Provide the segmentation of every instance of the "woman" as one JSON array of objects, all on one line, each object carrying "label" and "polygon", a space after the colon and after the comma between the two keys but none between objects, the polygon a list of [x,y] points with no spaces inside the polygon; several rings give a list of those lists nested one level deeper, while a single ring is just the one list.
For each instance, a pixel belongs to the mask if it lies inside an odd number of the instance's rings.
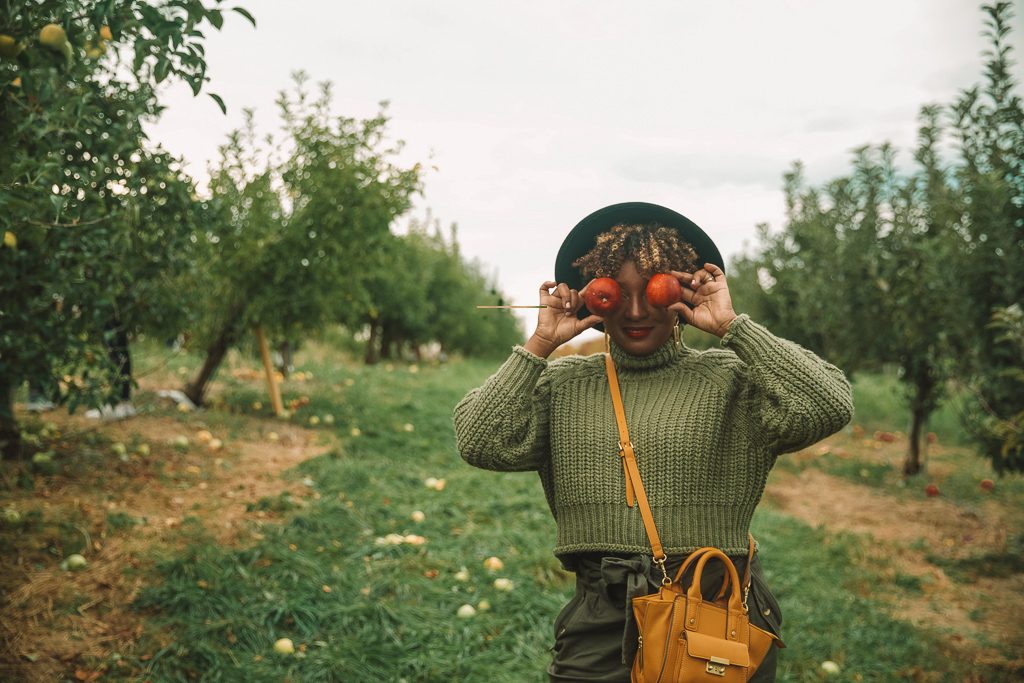
[{"label": "woman", "polygon": [[[536,330],[481,387],[473,390],[455,408],[454,421],[459,453],[471,465],[498,471],[537,470],[558,531],[554,552],[566,569],[576,573],[576,594],[555,619],[554,657],[547,671],[552,681],[627,681],[637,643],[630,598],[655,591],[661,580],[638,508],[626,506],[624,471],[617,453],[619,439],[602,355],[546,360],[555,349],[590,327],[603,327],[617,371],[627,420],[642,479],[672,575],[689,552],[704,546],[717,546],[732,558],[741,577],[747,565],[749,524],[777,455],[799,450],[841,429],[852,417],[851,387],[841,371],[802,347],[777,337],[745,315],[734,313],[720,254],[706,233],[682,215],[654,204],[630,203],[606,207],[583,219],[566,238],[556,260],[556,279],[540,287],[540,311]],[[778,635],[783,617],[764,580],[756,552],[751,563],[751,622]],[[584,282],[610,275],[622,288],[622,303],[602,317],[583,308]],[[657,272],[669,272],[683,284],[682,302],[660,309],[645,300],[646,281]],[[679,320],[721,338],[721,348],[698,352],[679,342]],[[721,563],[711,563],[701,582],[706,594],[716,590],[722,581]],[[775,680],[776,651],[773,647],[752,680]]]}]

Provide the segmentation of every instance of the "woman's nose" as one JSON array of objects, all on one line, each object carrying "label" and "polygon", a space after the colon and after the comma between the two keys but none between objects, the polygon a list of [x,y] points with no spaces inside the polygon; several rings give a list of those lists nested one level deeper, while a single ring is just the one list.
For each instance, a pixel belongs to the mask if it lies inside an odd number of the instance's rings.
[{"label": "woman's nose", "polygon": [[646,302],[643,297],[644,296],[631,296],[627,298],[625,309],[625,317],[632,320],[637,320],[646,317],[647,313],[646,306]]}]

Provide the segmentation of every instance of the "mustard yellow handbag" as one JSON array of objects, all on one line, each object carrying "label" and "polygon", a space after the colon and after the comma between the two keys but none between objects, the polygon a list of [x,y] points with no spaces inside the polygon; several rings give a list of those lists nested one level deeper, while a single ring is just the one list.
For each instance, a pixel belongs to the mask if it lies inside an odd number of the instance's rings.
[{"label": "mustard yellow handbag", "polygon": [[[633,446],[630,440],[614,364],[607,352],[605,357],[611,393],[620,436],[619,449],[625,472],[627,506],[638,504],[656,564],[663,573],[662,585],[657,593],[634,598],[632,606],[639,632],[639,647],[631,669],[632,683],[744,683],[751,678],[773,644],[779,647],[785,646],[775,635],[750,623],[747,601],[750,585],[750,567],[754,550],[754,538],[748,535],[749,549],[743,584],[731,559],[717,547],[702,547],[688,556],[673,579],[669,579],[665,566],[666,556],[656,528],[636,462]],[[707,563],[713,560],[723,562],[726,570],[722,586],[715,600],[705,600],[701,592],[701,578]],[[680,582],[686,570],[696,565],[690,587],[685,591]]]}]

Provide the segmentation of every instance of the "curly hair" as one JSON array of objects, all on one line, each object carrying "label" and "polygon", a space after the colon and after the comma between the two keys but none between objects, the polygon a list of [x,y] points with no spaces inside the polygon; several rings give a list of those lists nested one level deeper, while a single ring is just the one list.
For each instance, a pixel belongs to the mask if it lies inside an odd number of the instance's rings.
[{"label": "curly hair", "polygon": [[676,230],[658,225],[619,224],[599,235],[593,248],[573,263],[586,277],[615,277],[625,261],[632,260],[643,277],[649,278],[656,273],[674,270],[692,272],[700,266],[698,255],[690,243],[682,239]]}]

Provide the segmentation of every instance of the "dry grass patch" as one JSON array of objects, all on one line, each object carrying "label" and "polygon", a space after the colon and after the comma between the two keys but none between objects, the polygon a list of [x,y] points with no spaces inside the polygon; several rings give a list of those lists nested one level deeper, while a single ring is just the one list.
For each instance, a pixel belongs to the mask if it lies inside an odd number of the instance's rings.
[{"label": "dry grass patch", "polygon": [[[31,491],[14,485],[28,466],[24,463],[0,463],[7,485],[3,505],[17,510],[24,522],[12,551],[0,557],[0,641],[0,679],[50,682],[65,674],[85,681],[105,671],[82,669],[85,661],[116,661],[116,654],[131,652],[144,627],[130,607],[156,554],[184,547],[194,524],[224,545],[247,543],[265,522],[277,517],[273,510],[249,509],[249,503],[288,492],[298,501],[317,495],[300,482],[282,480],[281,473],[332,447],[324,432],[312,432],[280,421],[251,419],[242,438],[222,438],[223,447],[212,451],[204,431],[220,436],[204,422],[202,411],[185,418],[142,415],[122,422],[100,423],[55,411],[45,416],[59,428],[53,444],[67,467],[53,476],[36,476]],[[90,448],[91,456],[81,456],[78,447],[99,432],[103,442],[126,444],[129,452],[124,460],[103,444]],[[71,552],[80,552],[88,561],[87,569],[77,572],[60,570],[60,559]],[[190,440],[187,449],[173,444],[182,435]],[[142,442],[149,446],[148,456],[134,452]]]}]

